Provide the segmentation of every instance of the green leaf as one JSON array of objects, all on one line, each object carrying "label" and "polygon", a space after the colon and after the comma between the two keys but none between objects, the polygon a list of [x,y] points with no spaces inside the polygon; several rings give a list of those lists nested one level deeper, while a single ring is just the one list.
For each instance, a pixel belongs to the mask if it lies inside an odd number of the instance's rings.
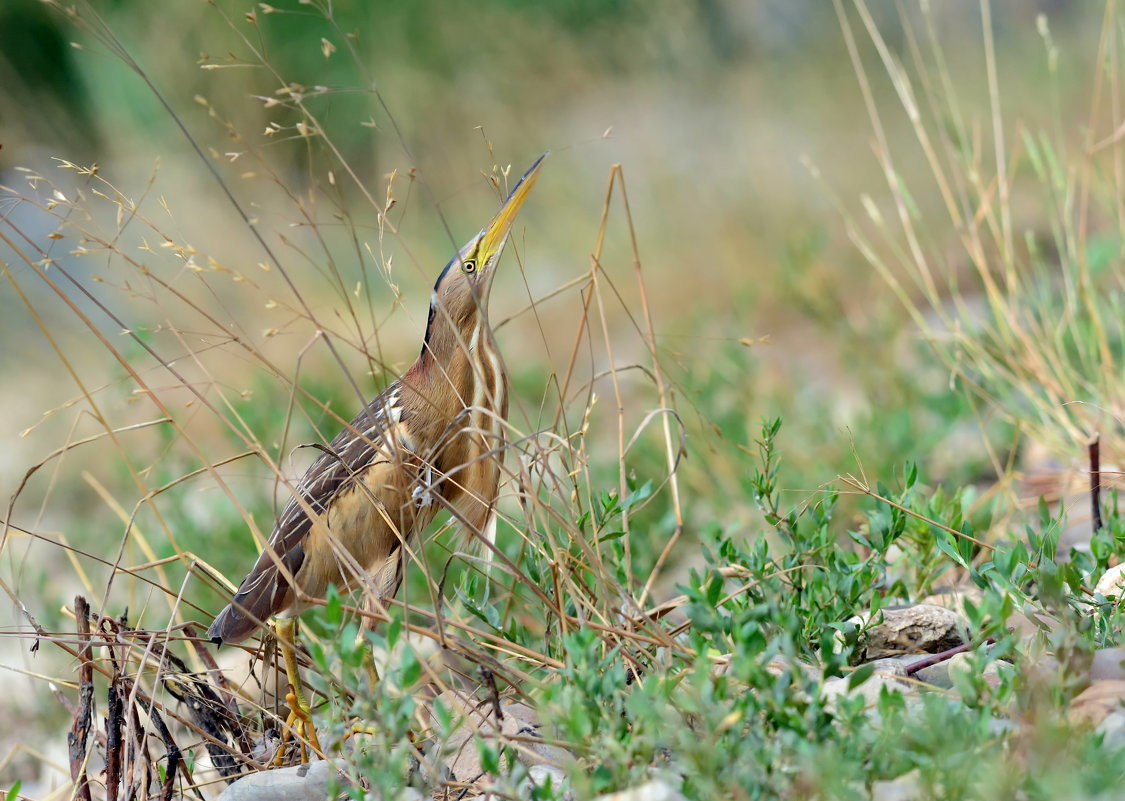
[{"label": "green leaf", "polygon": [[869,679],[875,672],[876,665],[872,662],[859,667],[850,674],[848,678],[848,689],[849,691],[861,685]]},{"label": "green leaf", "polygon": [[716,607],[723,594],[723,580],[721,576],[716,573],[708,584],[705,591],[705,600],[708,606],[712,608]]},{"label": "green leaf", "polygon": [[653,482],[650,479],[626,497],[621,506],[622,510],[627,510],[651,497],[653,492]]},{"label": "green leaf", "polygon": [[389,650],[396,645],[403,628],[403,624],[401,618],[394,616],[390,621],[385,631],[386,645]]},{"label": "green leaf", "polygon": [[975,543],[969,537],[975,537],[975,531],[970,523],[967,520],[961,528],[961,532],[968,536],[956,538],[957,551],[961,558],[962,564],[967,565],[971,562]]},{"label": "green leaf", "polygon": [[953,540],[953,536],[942,528],[935,531],[935,543],[939,550],[948,557],[962,567],[968,569],[969,565],[962,556]]},{"label": "green leaf", "polygon": [[422,674],[422,667],[413,650],[405,647],[403,655],[401,674],[401,682],[403,690],[409,688],[416,684]]},{"label": "green leaf", "polygon": [[437,731],[441,733],[448,733],[452,731],[454,726],[454,718],[447,706],[440,697],[435,699],[431,707],[432,713],[434,718],[437,722]]},{"label": "green leaf", "polygon": [[477,743],[481,761],[481,766],[484,772],[494,775],[500,775],[499,751],[481,739],[477,739]]},{"label": "green leaf", "polygon": [[326,621],[332,626],[338,626],[342,619],[342,602],[338,591],[334,584],[329,584],[326,594],[325,617]]},{"label": "green leaf", "polygon": [[501,622],[499,618],[499,611],[491,604],[480,604],[473,598],[465,593],[459,588],[455,588],[455,592],[458,598],[464,605],[467,611],[497,631],[501,631]]}]

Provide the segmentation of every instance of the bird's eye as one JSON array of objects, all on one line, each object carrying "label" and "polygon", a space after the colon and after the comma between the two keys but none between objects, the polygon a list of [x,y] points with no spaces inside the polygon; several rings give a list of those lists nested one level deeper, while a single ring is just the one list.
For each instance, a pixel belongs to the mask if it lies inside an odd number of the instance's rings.
[{"label": "bird's eye", "polygon": [[463,262],[462,268],[465,273],[474,273],[477,267],[476,261],[472,259],[468,259]]}]

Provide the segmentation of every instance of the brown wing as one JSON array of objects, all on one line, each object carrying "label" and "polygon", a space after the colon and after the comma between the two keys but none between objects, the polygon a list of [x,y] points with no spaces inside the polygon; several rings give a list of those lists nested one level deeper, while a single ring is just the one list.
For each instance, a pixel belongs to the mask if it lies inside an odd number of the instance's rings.
[{"label": "brown wing", "polygon": [[304,544],[313,522],[306,510],[306,504],[317,516],[326,514],[333,501],[354,484],[377,455],[385,448],[388,428],[400,411],[400,384],[396,381],[370,403],[353,420],[327,447],[308,469],[296,488],[296,493],[286,506],[276,522],[267,547],[240,585],[230,604],[218,614],[208,631],[208,636],[217,644],[238,642],[249,636],[260,625],[271,617],[286,610],[294,600],[289,578],[297,574],[305,559]]}]

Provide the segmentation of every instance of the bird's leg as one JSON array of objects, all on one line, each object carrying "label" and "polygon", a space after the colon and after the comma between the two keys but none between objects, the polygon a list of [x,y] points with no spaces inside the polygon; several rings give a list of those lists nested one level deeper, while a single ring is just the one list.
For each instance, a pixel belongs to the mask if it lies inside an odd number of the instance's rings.
[{"label": "bird's leg", "polygon": [[[362,652],[362,665],[367,677],[370,697],[374,698],[380,678],[373,651],[370,642],[365,635],[365,631],[374,629],[369,619],[365,621],[357,636]],[[343,738],[345,742],[353,736],[360,734],[374,735],[378,733],[377,729],[372,726],[356,722],[348,729]]]},{"label": "bird's leg", "polygon": [[380,679],[377,667],[375,663],[374,655],[369,647],[364,649],[363,657],[363,664],[367,676],[370,694],[374,695]]},{"label": "bird's leg", "polygon": [[276,765],[280,765],[285,750],[284,746],[291,732],[295,732],[298,737],[303,739],[300,744],[302,762],[307,762],[306,742],[314,752],[321,753],[321,749],[311,715],[311,706],[303,690],[295,649],[297,627],[295,618],[283,618],[275,621],[275,633],[284,659],[288,684],[286,699],[290,711],[274,761]]},{"label": "bird's leg", "polygon": [[[361,619],[360,629],[357,636],[361,639],[362,666],[367,676],[370,697],[374,698],[380,678],[373,647],[373,643],[367,633],[375,631],[377,625],[374,615],[364,615]],[[364,601],[365,609],[370,612],[376,613],[384,610],[381,603],[376,602],[375,597],[365,593]]]},{"label": "bird's leg", "polygon": [[[365,652],[363,663],[367,674],[370,691],[373,697],[380,679],[374,656],[369,647]],[[345,742],[353,736],[362,734],[371,735],[376,735],[379,731],[375,726],[358,723],[353,724],[343,738]],[[411,727],[405,733],[412,746],[418,749],[419,738]]]},{"label": "bird's leg", "polygon": [[[366,632],[376,630],[375,614],[363,616],[362,620],[361,629],[358,636],[362,639],[362,666],[367,676],[370,696],[374,700],[380,679],[379,669],[371,640],[366,636]],[[376,735],[379,730],[373,726],[357,722],[351,728],[349,732],[345,735],[345,739],[358,734]],[[385,611],[381,603],[377,603],[374,597],[369,595],[365,597],[365,607],[371,612]],[[417,743],[417,738],[413,730],[409,729],[406,734],[411,743]],[[388,652],[388,659],[392,655]]]}]

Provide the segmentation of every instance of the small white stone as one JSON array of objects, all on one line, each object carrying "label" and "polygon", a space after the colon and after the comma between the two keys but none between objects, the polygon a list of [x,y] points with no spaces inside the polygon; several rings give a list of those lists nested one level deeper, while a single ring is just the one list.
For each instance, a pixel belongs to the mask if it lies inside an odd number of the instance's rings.
[{"label": "small white stone", "polygon": [[1105,743],[1115,747],[1119,747],[1125,743],[1125,712],[1121,711],[1116,711],[1111,713],[1097,725],[1096,731],[1103,735]]},{"label": "small white stone", "polygon": [[1114,598],[1120,596],[1122,588],[1125,587],[1125,562],[1116,566],[1109,568],[1100,578],[1095,587],[1095,592],[1099,593],[1107,598]]},{"label": "small white stone", "polygon": [[912,771],[896,779],[885,781],[874,782],[871,789],[871,801],[912,801],[923,796],[923,789],[918,771]]},{"label": "small white stone", "polygon": [[677,790],[670,785],[660,780],[655,780],[636,787],[598,797],[597,801],[686,801],[685,797]]},{"label": "small white stone", "polygon": [[863,697],[867,706],[873,706],[878,703],[881,691],[884,687],[891,691],[901,691],[901,686],[894,680],[877,675],[873,675],[856,687],[849,687],[849,678],[838,678],[827,681],[821,688],[821,697],[826,701],[829,708],[834,709],[840,697],[855,696]]},{"label": "small white stone", "polygon": [[[555,793],[555,797],[563,801],[572,801],[573,797],[569,789],[566,773],[562,770],[551,765],[539,764],[531,767],[528,772],[528,780],[522,783],[520,790],[524,793],[524,797],[530,797],[532,787],[546,787],[549,783]],[[560,795],[559,791],[561,788],[566,788]]]},{"label": "small white stone", "polygon": [[878,704],[883,690],[903,695],[908,708],[918,702],[917,691],[912,684],[905,684],[898,678],[874,674],[859,685],[849,689],[849,678],[832,679],[822,685],[820,693],[828,709],[832,711],[836,710],[841,698],[862,697],[864,704],[864,711],[869,721],[876,725],[880,723]]}]

